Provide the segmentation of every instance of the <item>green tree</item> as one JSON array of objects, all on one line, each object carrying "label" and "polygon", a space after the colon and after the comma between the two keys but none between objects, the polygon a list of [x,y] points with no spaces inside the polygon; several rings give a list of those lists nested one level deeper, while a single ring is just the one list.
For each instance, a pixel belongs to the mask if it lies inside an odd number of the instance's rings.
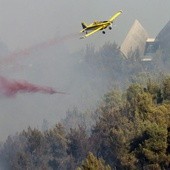
[{"label": "green tree", "polygon": [[89,152],[88,156],[87,157],[83,162],[81,166],[82,167],[78,167],[77,170],[111,170],[111,167],[109,165],[105,165],[105,164],[104,160],[100,159],[101,158],[97,159],[93,154],[94,153]]},{"label": "green tree", "polygon": [[147,91],[152,95],[153,99],[153,101],[157,104],[162,104],[163,100],[163,96],[162,91],[160,85],[161,84],[157,84],[159,83],[153,80],[149,79],[147,82]]},{"label": "green tree", "polygon": [[92,151],[99,157],[103,158],[107,163],[113,167],[115,167],[115,166],[119,169],[121,169],[121,157],[128,152],[128,145],[133,133],[132,132],[133,127],[131,123],[125,113],[126,113],[125,104],[121,94],[119,91],[113,91],[104,96],[104,97],[103,101],[97,110],[98,115],[99,113],[99,118],[95,126],[92,131],[92,134],[91,139],[93,143],[93,147]]},{"label": "green tree", "polygon": [[165,100],[170,100],[170,77],[165,77],[163,81],[163,96]]},{"label": "green tree", "polygon": [[138,159],[138,164],[139,162],[141,167],[145,167],[149,166],[150,167],[165,168],[169,163],[168,157],[166,153],[167,145],[167,130],[165,127],[161,127],[155,123],[151,124],[149,124],[146,129],[141,136],[138,144],[136,142],[137,146],[134,150],[134,152],[136,156]]},{"label": "green tree", "polygon": [[89,138],[86,132],[86,129],[84,127],[80,126],[78,127],[80,128],[74,129],[70,129],[70,132],[67,137],[68,139],[68,148],[67,153],[73,157],[75,162],[77,165],[81,163],[80,162],[84,159],[85,159],[86,156],[90,148]]},{"label": "green tree", "polygon": [[48,144],[48,148],[50,148],[46,151],[49,153],[47,153],[50,157],[49,161],[48,162],[49,167],[55,170],[56,169],[67,169],[68,164],[69,160],[69,156],[67,154],[67,146],[68,142],[66,136],[65,130],[63,126],[59,123],[60,124],[56,124],[56,126],[52,129],[50,129],[45,135],[46,141]]}]

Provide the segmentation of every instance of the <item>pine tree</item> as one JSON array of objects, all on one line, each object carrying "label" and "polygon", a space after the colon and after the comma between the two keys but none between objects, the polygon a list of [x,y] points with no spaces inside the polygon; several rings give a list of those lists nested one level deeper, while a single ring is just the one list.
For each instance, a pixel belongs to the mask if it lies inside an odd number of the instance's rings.
[{"label": "pine tree", "polygon": [[104,160],[100,159],[101,158],[97,159],[93,154],[94,153],[89,152],[88,156],[87,157],[83,162],[81,166],[82,167],[78,167],[77,170],[111,170],[111,167],[109,165],[105,165],[105,164]]}]

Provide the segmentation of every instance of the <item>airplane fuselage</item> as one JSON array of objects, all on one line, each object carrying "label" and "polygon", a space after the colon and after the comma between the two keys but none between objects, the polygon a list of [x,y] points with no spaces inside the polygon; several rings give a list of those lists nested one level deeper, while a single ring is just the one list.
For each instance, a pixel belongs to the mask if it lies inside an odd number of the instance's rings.
[{"label": "airplane fuselage", "polygon": [[100,31],[101,30],[106,29],[110,24],[111,26],[111,23],[107,21],[96,21],[91,24],[87,26],[89,27],[84,28],[82,32],[86,31],[95,30],[97,28],[101,27]]}]

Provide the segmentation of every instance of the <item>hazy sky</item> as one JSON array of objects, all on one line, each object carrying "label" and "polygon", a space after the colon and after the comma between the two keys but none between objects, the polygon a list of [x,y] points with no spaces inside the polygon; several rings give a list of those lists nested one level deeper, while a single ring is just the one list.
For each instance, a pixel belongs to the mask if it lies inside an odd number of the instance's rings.
[{"label": "hazy sky", "polygon": [[[7,44],[10,49],[20,49],[43,41],[60,35],[65,35],[69,33],[73,33],[78,32],[81,28],[80,21],[84,21],[88,23],[92,22],[94,20],[105,20],[117,11],[121,9],[123,10],[123,15],[119,18],[117,20],[115,28],[111,33],[109,31],[109,36],[99,36],[100,41],[113,41],[120,42],[124,39],[127,32],[129,28],[135,19],[138,19],[141,23],[147,30],[151,36],[156,36],[163,26],[167,23],[170,18],[170,9],[169,11],[170,1],[168,0],[105,0],[107,1],[99,0],[97,2],[94,0],[71,0],[67,1],[59,0],[0,0],[0,40]],[[90,38],[90,39],[85,42],[91,42],[96,43],[96,35],[95,38]]]},{"label": "hazy sky", "polygon": [[[72,93],[68,96],[59,95],[47,96],[49,95],[36,94],[30,95],[21,94],[14,98],[0,98],[0,139],[4,139],[8,135],[27,127],[33,125],[38,127],[44,118],[51,122],[55,123],[57,119],[63,117],[63,111],[70,107],[70,103],[76,103],[76,96],[84,90],[85,92],[87,88],[83,86],[86,79],[79,75],[79,70],[75,69],[76,63],[78,63],[81,58],[67,56],[69,53],[84,47],[88,44],[95,44],[96,47],[108,41],[121,43],[129,30],[135,19],[138,19],[139,21],[148,32],[151,37],[155,37],[170,19],[170,0],[84,0],[5,0],[0,0],[0,41],[7,45],[11,51],[19,50],[23,48],[27,48],[36,44],[58,37],[64,37],[71,34],[77,33],[82,29],[80,23],[83,21],[89,23],[95,20],[106,20],[119,10],[123,10],[123,14],[117,19],[113,31],[107,31],[105,36],[100,32],[84,40],[80,40],[78,36],[66,43],[62,42],[44,51],[39,51],[38,54],[33,53],[29,59],[22,60],[21,64],[24,68],[20,68],[14,71],[7,68],[10,66],[5,64],[3,69],[0,68],[0,75],[9,78],[26,80],[34,84],[50,86],[55,88],[60,91],[64,91]],[[89,99],[85,97],[80,102],[83,104]],[[12,66],[15,66],[15,61]]]}]

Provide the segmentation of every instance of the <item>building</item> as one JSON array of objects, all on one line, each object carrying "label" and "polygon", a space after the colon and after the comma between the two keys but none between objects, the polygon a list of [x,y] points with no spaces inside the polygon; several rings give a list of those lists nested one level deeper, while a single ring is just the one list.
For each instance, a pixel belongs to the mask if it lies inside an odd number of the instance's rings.
[{"label": "building", "polygon": [[141,57],[144,53],[145,49],[146,41],[149,37],[147,32],[143,27],[138,20],[135,20],[135,21],[132,26],[125,39],[122,44],[120,48],[121,52],[127,57],[125,58],[129,58],[137,49]]}]

